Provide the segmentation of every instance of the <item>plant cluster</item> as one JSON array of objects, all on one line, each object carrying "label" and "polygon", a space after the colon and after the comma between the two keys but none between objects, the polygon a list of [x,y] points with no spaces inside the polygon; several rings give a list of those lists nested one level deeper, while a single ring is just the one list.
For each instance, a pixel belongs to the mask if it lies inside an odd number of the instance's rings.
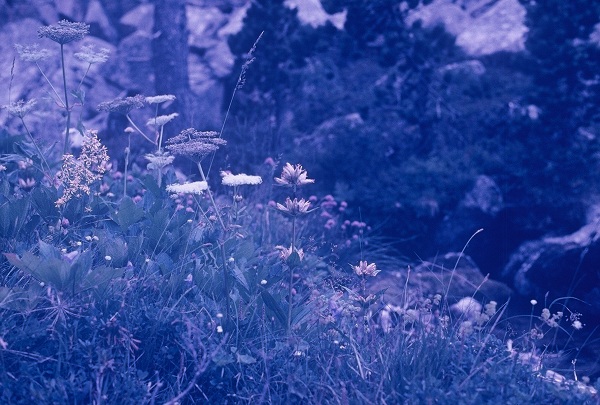
[{"label": "plant cluster", "polygon": [[[108,162],[107,152],[93,132],[87,130],[77,159],[68,141],[61,162],[43,161],[31,132],[24,136],[3,133],[0,138],[0,324],[0,402],[10,404],[92,403],[96,404],[297,403],[515,403],[530,402],[593,403],[598,395],[566,382],[555,385],[541,380],[492,334],[502,316],[490,302],[468,329],[466,319],[451,320],[442,296],[394,309],[380,304],[384,291],[370,292],[367,279],[378,276],[377,247],[369,243],[368,225],[348,215],[348,203],[333,197],[301,196],[315,181],[300,164],[285,163],[278,178],[221,171],[221,184],[212,184],[204,160],[227,144],[221,133],[188,128],[165,142],[164,127],[178,115],[158,115],[158,105],[173,100],[173,95],[138,96],[103,102],[98,109],[126,115],[130,124],[127,136],[136,133],[156,147],[145,170],[129,163],[128,149],[123,174]],[[40,34],[62,45],[81,38],[87,29],[85,24],[63,22],[40,30]],[[156,104],[154,117],[146,123],[154,132],[149,135],[129,117],[130,110]],[[199,172],[179,180],[173,164],[174,156],[190,158]],[[29,102],[10,105],[9,111],[23,121]],[[279,164],[270,159],[271,175]],[[64,108],[69,112],[65,88]]]}]

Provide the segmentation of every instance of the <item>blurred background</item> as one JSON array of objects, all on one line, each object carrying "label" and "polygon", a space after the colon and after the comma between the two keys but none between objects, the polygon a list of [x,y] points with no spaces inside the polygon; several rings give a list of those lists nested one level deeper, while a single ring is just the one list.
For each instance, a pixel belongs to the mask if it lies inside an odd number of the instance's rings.
[{"label": "blurred background", "polygon": [[[317,181],[310,192],[348,202],[348,212],[368,223],[388,252],[412,264],[462,250],[476,230],[483,228],[464,251],[481,273],[504,283],[524,299],[550,300],[571,295],[586,301],[577,308],[597,320],[600,315],[600,243],[598,229],[600,214],[600,1],[580,0],[361,0],[120,0],[0,0],[0,105],[36,97],[40,108],[27,117],[35,135],[48,145],[61,138],[61,123],[37,66],[19,59],[13,45],[37,43],[52,50],[56,44],[37,37],[37,28],[64,19],[89,23],[92,33],[81,42],[64,46],[69,55],[88,43],[112,53],[106,64],[93,65],[83,84],[86,103],[74,107],[74,116],[87,129],[98,129],[116,166],[123,165],[125,117],[97,112],[97,104],[120,96],[174,94],[178,99],[159,113],[179,112],[168,136],[192,126],[200,130],[221,130],[226,112],[230,111],[222,134],[229,144],[216,155],[214,168],[237,172],[266,173],[266,161],[301,163]],[[60,84],[61,76],[58,57],[40,63],[50,80]],[[5,138],[23,129],[2,110],[0,119]],[[75,88],[88,65],[73,61],[67,75]],[[141,167],[146,146],[141,141],[132,150]]]}]

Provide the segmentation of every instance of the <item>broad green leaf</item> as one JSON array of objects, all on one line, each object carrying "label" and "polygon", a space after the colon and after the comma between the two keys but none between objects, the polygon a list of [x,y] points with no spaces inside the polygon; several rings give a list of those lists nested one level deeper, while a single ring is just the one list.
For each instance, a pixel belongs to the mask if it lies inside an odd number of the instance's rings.
[{"label": "broad green leaf", "polygon": [[113,216],[115,220],[121,228],[123,232],[126,232],[129,227],[140,220],[144,217],[144,210],[136,205],[131,198],[127,196],[122,199],[119,205],[117,213]]},{"label": "broad green leaf", "polygon": [[275,315],[278,320],[283,327],[287,325],[286,319],[287,317],[284,311],[281,307],[275,300],[271,294],[265,289],[261,289],[261,296],[265,304]]}]

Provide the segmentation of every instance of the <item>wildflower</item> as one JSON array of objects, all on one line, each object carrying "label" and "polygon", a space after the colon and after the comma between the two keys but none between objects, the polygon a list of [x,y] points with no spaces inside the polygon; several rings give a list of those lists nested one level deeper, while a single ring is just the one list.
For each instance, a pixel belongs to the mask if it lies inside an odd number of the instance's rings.
[{"label": "wildflower", "polygon": [[360,276],[368,275],[369,276],[376,276],[380,271],[381,270],[377,270],[376,265],[375,263],[368,264],[367,261],[360,261],[358,266],[352,266],[352,267],[357,275]]},{"label": "wildflower", "polygon": [[287,261],[294,251],[298,254],[299,260],[302,261],[304,257],[304,254],[303,249],[292,249],[291,245],[289,249],[283,246],[277,245],[279,246],[275,246],[275,249],[279,250],[280,254],[280,258],[284,261]]},{"label": "wildflower", "polygon": [[530,303],[533,307],[534,306],[538,303],[537,300],[533,299],[530,301]]},{"label": "wildflower", "polygon": [[166,187],[166,190],[171,193],[175,193],[194,194],[200,195],[208,189],[208,184],[204,181],[198,181],[189,183],[180,184],[171,184]]},{"label": "wildflower", "polygon": [[111,261],[112,259],[113,258],[109,255],[107,255],[103,258],[107,261]]},{"label": "wildflower", "polygon": [[262,178],[259,176],[249,175],[241,173],[241,174],[234,175],[230,173],[225,172],[221,172],[222,180],[222,184],[228,186],[234,187],[242,185],[257,185],[262,183]]},{"label": "wildflower", "polygon": [[70,22],[66,20],[62,20],[56,24],[38,28],[38,36],[41,38],[47,38],[62,45],[64,44],[83,39],[89,32],[90,25],[79,22]]},{"label": "wildflower", "polygon": [[307,184],[314,183],[314,179],[308,179],[306,169],[305,171],[299,163],[294,166],[287,162],[282,171],[281,177],[275,179],[276,183],[279,185],[291,187],[301,186]]},{"label": "wildflower", "polygon": [[48,59],[54,53],[49,50],[44,48],[40,48],[37,44],[25,46],[19,44],[15,44],[14,46],[21,60],[28,62],[38,62],[42,60]]},{"label": "wildflower", "polygon": [[21,178],[19,178],[18,181],[19,187],[26,190],[30,189],[34,187],[36,183],[35,179],[31,178],[26,178],[28,179],[24,180]]},{"label": "wildflower", "polygon": [[223,327],[220,325],[218,325],[216,329],[217,333],[223,333]]},{"label": "wildflower", "polygon": [[24,100],[20,100],[16,102],[9,105],[4,106],[7,110],[9,114],[16,116],[20,118],[24,118],[33,108],[37,102],[35,99],[31,99],[26,102]]},{"label": "wildflower", "polygon": [[489,303],[485,305],[485,314],[490,317],[491,317],[495,314],[497,309],[496,310],[497,302],[495,301],[490,301]]},{"label": "wildflower", "polygon": [[174,154],[185,156],[190,158],[200,160],[209,154],[217,150],[221,145],[225,145],[226,141],[218,137],[218,133],[213,131],[199,131],[193,128],[189,128],[184,130],[178,135],[166,141],[167,145],[166,148]]},{"label": "wildflower", "polygon": [[282,212],[293,217],[309,213],[310,202],[303,199],[298,200],[296,197],[292,200],[288,197],[286,197],[285,205],[279,204],[281,203],[276,203],[276,208]]},{"label": "wildflower", "polygon": [[0,172],[6,171],[7,170],[6,166],[2,165],[1,163],[0,166]]},{"label": "wildflower", "polygon": [[159,116],[149,119],[146,123],[146,125],[150,127],[154,126],[158,127],[163,126],[174,119],[180,114],[177,113],[171,113],[173,114]]},{"label": "wildflower", "polygon": [[74,57],[84,62],[91,64],[99,63],[103,63],[107,61],[109,57],[110,53],[109,49],[105,48],[100,48],[97,52],[94,45],[84,45],[79,52],[74,53]]},{"label": "wildflower", "polygon": [[150,96],[145,98],[145,101],[149,104],[158,104],[169,101],[172,101],[176,99],[176,95],[172,95],[168,94],[170,95],[164,95]]},{"label": "wildflower", "polygon": [[578,330],[582,329],[583,325],[582,324],[579,320],[575,320],[572,324],[572,327],[577,330]]},{"label": "wildflower", "polygon": [[146,166],[148,170],[161,169],[170,164],[174,161],[174,157],[168,153],[164,152],[158,152],[156,153],[146,154],[145,157],[150,163]]},{"label": "wildflower", "polygon": [[260,281],[260,284],[264,286],[265,285],[267,284],[267,280],[263,279]]},{"label": "wildflower", "polygon": [[88,131],[84,139],[79,159],[70,154],[63,155],[63,165],[57,177],[60,182],[64,187],[63,196],[55,203],[57,207],[63,205],[73,197],[79,197],[84,193],[90,195],[90,185],[95,181],[101,179],[106,170],[106,165],[109,159],[106,147],[98,140],[96,131]]},{"label": "wildflower", "polygon": [[132,97],[120,98],[116,98],[110,101],[100,103],[97,107],[98,111],[103,111],[117,113],[127,115],[131,110],[143,107],[145,101],[144,97],[138,94],[138,95]]}]

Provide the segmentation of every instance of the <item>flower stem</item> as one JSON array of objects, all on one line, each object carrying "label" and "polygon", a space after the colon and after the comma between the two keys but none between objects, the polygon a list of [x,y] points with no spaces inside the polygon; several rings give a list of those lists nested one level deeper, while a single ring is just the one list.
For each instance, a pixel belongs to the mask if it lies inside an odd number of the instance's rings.
[{"label": "flower stem", "polygon": [[67,153],[69,151],[70,147],[69,137],[71,112],[70,111],[67,92],[67,86],[65,65],[64,58],[64,46],[61,42],[60,46],[61,52],[61,61],[63,81],[64,98],[64,103],[67,116],[66,121],[65,141],[64,145],[64,149],[63,153]]},{"label": "flower stem", "polygon": [[[293,290],[293,284],[294,268],[288,265],[290,273],[288,292],[288,312],[287,327],[288,335],[291,335],[292,314],[293,294],[292,296]],[[292,219],[292,231],[291,252],[292,256],[296,250],[296,219],[295,215]]]}]

